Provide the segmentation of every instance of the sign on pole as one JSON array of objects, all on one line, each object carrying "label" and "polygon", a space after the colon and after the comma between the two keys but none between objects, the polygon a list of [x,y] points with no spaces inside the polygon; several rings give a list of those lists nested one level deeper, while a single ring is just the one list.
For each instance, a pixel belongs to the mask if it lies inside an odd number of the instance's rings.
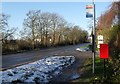
[{"label": "sign on pole", "polygon": [[100,44],[103,44],[103,35],[99,35],[97,36],[98,42],[97,48],[100,48]]},{"label": "sign on pole", "polygon": [[91,5],[86,5],[86,18],[92,18],[93,16],[93,12],[94,12],[92,3]]},{"label": "sign on pole", "polygon": [[108,44],[100,44],[100,58],[103,59],[108,59],[109,55],[109,53]]},{"label": "sign on pole", "polygon": [[93,22],[93,26],[92,29],[93,27],[92,31],[93,29],[92,40],[92,44],[93,58],[93,70],[92,71],[94,75],[95,71],[95,56],[96,50],[96,46],[95,37],[96,39],[95,30],[95,7],[94,0],[93,1],[92,0],[93,4],[86,5],[86,18],[92,18]]}]

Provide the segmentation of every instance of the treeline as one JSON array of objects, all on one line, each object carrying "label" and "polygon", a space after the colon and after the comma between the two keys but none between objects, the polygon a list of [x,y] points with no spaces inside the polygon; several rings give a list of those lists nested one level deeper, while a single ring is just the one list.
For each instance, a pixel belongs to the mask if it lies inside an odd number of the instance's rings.
[{"label": "treeline", "polygon": [[14,34],[17,29],[18,28],[14,28],[10,29],[8,28],[8,24],[7,19],[8,21],[9,16],[4,14],[0,14],[2,15],[1,22],[2,36],[3,34],[2,43],[3,44],[2,47],[3,53],[7,52],[8,51],[15,51],[26,50],[30,50],[38,48],[49,47],[53,46],[70,45],[86,42],[87,42],[88,36],[88,35],[87,31],[83,30],[78,26],[76,25],[72,25],[66,21],[63,17],[55,13],[46,12],[42,12],[39,10],[32,10],[34,11],[29,11],[26,15],[26,17],[23,22],[23,31],[22,29],[19,33],[20,35],[20,39],[15,40],[14,38]]},{"label": "treeline", "polygon": [[103,14],[99,17],[98,23],[97,26],[97,30],[98,34],[102,34],[104,37],[104,43],[108,43],[109,45],[110,59],[109,59],[107,67],[108,67],[110,71],[109,72],[109,76],[107,76],[108,81],[109,80],[112,80],[118,82],[120,81],[120,1],[118,2],[116,2],[112,3],[108,10]]}]

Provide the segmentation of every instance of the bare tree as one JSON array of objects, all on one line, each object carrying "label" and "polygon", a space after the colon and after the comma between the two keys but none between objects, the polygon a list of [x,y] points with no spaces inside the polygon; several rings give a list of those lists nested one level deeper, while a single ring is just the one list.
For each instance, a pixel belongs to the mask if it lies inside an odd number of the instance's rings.
[{"label": "bare tree", "polygon": [[56,34],[56,30],[58,27],[58,15],[56,14],[51,14],[51,23],[52,21],[51,25],[51,29],[53,33],[53,38],[52,45],[55,45],[55,40]]},{"label": "bare tree", "polygon": [[[73,35],[69,35],[71,34],[72,27],[70,26],[68,26],[68,25],[64,18],[59,15],[57,13],[43,12],[39,11],[41,10],[38,10],[34,11],[30,11],[27,13],[27,17],[24,21],[24,27],[27,32],[28,30],[28,34],[31,35],[32,40],[33,44],[33,49],[35,45],[35,41],[38,42],[35,40],[39,40],[38,44],[39,42],[42,45],[47,47],[52,44],[52,46],[63,43],[65,44],[69,44],[73,42],[72,40],[71,42],[71,37]],[[73,29],[72,34],[75,36],[73,37],[72,38],[73,39],[74,39],[74,44],[78,42],[79,42],[80,37],[81,36],[77,34],[81,32],[81,30],[80,30],[76,28],[76,30],[74,27],[74,31]],[[76,34],[73,34],[74,33]]]},{"label": "bare tree", "polygon": [[61,28],[64,28],[67,22],[59,15],[55,13],[52,13],[51,16],[51,23],[52,21],[51,25],[51,29],[53,36],[52,35],[53,40],[52,41],[52,45],[54,45],[60,43],[60,39],[61,35],[62,32],[60,31],[62,31]]},{"label": "bare tree", "polygon": [[58,44],[60,44],[64,39],[64,34],[67,23],[62,17],[60,21],[59,19],[60,22],[57,30],[58,40]]},{"label": "bare tree", "polygon": [[1,14],[0,15],[0,30],[4,30],[4,28],[8,27],[8,19],[10,16],[9,15]]},{"label": "bare tree", "polygon": [[43,29],[42,28],[43,34],[42,32],[43,36],[44,44],[47,48],[49,40],[48,37],[50,33],[49,32],[49,31],[51,27],[51,23],[50,25],[51,21],[51,18],[50,17],[51,13],[47,12],[41,14],[42,23],[43,27],[42,25]]},{"label": "bare tree", "polygon": [[35,42],[36,34],[35,34],[37,26],[38,26],[38,21],[37,23],[38,20],[37,19],[40,12],[40,10],[38,11],[30,11],[26,14],[27,16],[26,20],[25,18],[23,24],[25,29],[26,27],[30,32],[32,36],[32,40],[33,50],[35,47]]},{"label": "bare tree", "polygon": [[13,36],[14,32],[15,34],[16,28],[9,28],[8,23],[8,19],[10,16],[9,15],[1,14],[0,15],[0,28],[2,35],[1,34],[2,38],[1,38],[3,45],[5,42],[6,40],[7,42],[8,37]]}]

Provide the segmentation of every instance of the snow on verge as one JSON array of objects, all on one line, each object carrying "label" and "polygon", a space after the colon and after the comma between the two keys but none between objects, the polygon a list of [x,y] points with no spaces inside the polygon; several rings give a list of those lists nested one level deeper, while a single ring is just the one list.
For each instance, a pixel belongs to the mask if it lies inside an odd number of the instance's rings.
[{"label": "snow on verge", "polygon": [[50,81],[50,79],[51,79],[55,76],[59,74],[62,69],[71,65],[75,61],[75,57],[73,56],[53,56],[55,57],[50,57],[39,60],[32,63],[31,63],[24,65],[11,69],[9,69],[5,71],[0,71],[0,77],[2,77],[2,82],[33,82],[35,83],[42,82],[46,83]]}]

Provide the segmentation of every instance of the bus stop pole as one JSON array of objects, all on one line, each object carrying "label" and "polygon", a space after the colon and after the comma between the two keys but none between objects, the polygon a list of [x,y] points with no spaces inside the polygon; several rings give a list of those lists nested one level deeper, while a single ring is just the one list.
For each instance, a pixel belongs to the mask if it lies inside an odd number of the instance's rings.
[{"label": "bus stop pole", "polygon": [[93,72],[92,70],[93,74],[95,74],[95,59],[96,49],[96,45],[95,40],[96,36],[95,33],[96,35],[95,30],[95,7],[94,0],[92,1],[93,3],[93,39],[92,37],[93,41],[93,46],[92,44],[93,48]]}]

